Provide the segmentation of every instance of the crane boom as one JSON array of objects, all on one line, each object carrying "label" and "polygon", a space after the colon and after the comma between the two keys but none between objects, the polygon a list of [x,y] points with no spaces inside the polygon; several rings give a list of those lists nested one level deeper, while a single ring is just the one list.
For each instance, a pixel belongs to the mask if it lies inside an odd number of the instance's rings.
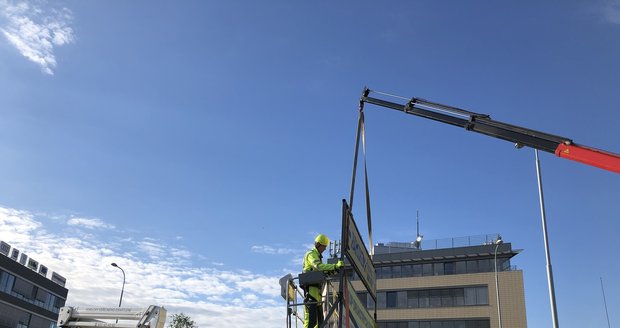
[{"label": "crane boom", "polygon": [[491,119],[489,115],[477,113],[451,106],[429,101],[419,98],[411,98],[405,105],[378,98],[369,96],[372,91],[365,87],[360,101],[361,105],[367,103],[400,111],[409,114],[464,128],[468,130],[515,143],[516,148],[526,146],[555,154],[557,156],[604,169],[616,173],[620,173],[620,155],[586,146],[575,144],[571,139],[502,122]]}]

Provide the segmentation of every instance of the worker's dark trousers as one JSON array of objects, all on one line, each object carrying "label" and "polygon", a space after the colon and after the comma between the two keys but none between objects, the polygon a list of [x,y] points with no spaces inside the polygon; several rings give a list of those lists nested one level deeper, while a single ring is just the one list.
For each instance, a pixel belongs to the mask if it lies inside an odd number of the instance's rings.
[{"label": "worker's dark trousers", "polygon": [[304,303],[315,302],[315,304],[305,304],[305,310],[307,314],[305,317],[308,321],[304,323],[304,327],[312,328],[321,326],[324,320],[323,311],[321,304],[316,304],[317,301],[314,297],[310,296],[308,292],[304,300],[306,302]]}]

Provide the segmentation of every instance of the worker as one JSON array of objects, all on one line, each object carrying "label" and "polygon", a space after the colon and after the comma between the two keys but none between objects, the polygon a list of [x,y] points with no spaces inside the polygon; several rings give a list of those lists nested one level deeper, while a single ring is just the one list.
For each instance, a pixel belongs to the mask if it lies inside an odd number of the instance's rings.
[{"label": "worker", "polygon": [[[322,263],[322,253],[329,244],[329,238],[323,234],[318,234],[314,241],[314,247],[305,254],[303,261],[303,272],[316,271],[321,271],[328,275],[335,274],[340,268],[344,266],[344,262],[340,260],[335,264],[326,264]],[[316,285],[303,286],[304,292],[305,313],[304,314],[304,328],[317,328],[322,324],[324,320],[322,308],[322,304],[319,303],[322,299],[321,295],[323,287],[320,283]]]}]

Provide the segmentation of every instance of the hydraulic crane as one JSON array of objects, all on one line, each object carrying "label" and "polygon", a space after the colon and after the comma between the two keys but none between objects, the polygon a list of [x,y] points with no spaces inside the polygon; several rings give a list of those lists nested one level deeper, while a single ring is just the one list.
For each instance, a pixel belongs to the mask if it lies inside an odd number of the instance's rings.
[{"label": "hydraulic crane", "polygon": [[375,91],[365,88],[360,101],[360,110],[367,103],[392,109],[448,124],[464,128],[469,131],[477,132],[482,134],[512,142],[519,148],[526,146],[555,154],[557,156],[604,169],[616,173],[620,173],[620,155],[586,146],[575,144],[571,139],[493,120],[489,115],[477,113],[455,107],[433,102],[418,98],[410,98],[406,104],[401,104],[369,96],[372,93],[399,98],[403,98]]},{"label": "hydraulic crane", "polygon": [[[146,308],[87,307],[83,308],[66,306],[60,309],[57,324],[58,328],[93,328],[97,327],[116,328],[164,328],[167,311],[161,306],[151,305]],[[116,319],[117,323],[105,322],[104,320],[112,320]],[[119,319],[124,320],[124,322],[118,323]]]}]

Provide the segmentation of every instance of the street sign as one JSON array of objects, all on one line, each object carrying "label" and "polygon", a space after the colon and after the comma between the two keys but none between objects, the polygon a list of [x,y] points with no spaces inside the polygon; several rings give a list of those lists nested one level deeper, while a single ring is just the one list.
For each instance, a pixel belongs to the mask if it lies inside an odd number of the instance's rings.
[{"label": "street sign", "polygon": [[346,308],[350,318],[352,317],[355,323],[358,328],[376,328],[376,324],[374,320],[366,308],[366,305],[361,302],[358,297],[349,279],[345,279],[347,287],[346,304]]},{"label": "street sign", "polygon": [[344,218],[345,226],[345,235],[344,252],[347,257],[371,296],[376,302],[376,274],[374,265],[366,248],[353,217],[348,208],[346,202],[343,202],[343,215],[347,216]]}]

